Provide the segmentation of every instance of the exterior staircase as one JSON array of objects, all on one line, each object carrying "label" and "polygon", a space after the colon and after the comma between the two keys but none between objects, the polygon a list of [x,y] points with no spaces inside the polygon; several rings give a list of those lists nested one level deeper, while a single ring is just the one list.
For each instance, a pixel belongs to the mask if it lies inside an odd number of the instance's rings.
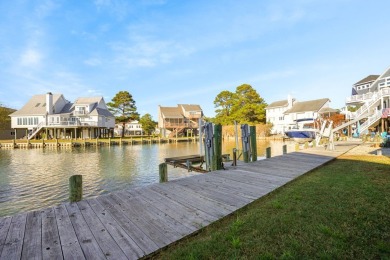
[{"label": "exterior staircase", "polygon": [[173,138],[177,135],[176,134],[182,133],[186,127],[184,126],[182,127],[180,127],[175,129],[169,134],[168,138]]},{"label": "exterior staircase", "polygon": [[381,102],[383,96],[390,96],[390,89],[386,88],[382,89],[376,93],[372,94],[368,100],[356,111],[355,119],[347,122],[333,129],[333,133],[359,121],[363,119],[367,119],[360,127],[360,133],[363,133],[369,129],[373,125],[379,122],[383,115],[382,115],[381,111],[376,109],[376,108]]},{"label": "exterior staircase", "polygon": [[39,123],[36,127],[35,126],[32,130],[31,134],[28,135],[28,140],[30,140],[35,137],[37,133],[39,133],[41,129],[45,126],[45,122],[43,122]]}]

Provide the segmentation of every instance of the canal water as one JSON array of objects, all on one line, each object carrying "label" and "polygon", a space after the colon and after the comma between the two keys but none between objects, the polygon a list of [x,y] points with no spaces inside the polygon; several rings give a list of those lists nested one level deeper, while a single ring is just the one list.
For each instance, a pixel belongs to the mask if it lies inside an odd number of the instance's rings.
[{"label": "canal water", "polygon": [[[76,174],[83,174],[83,198],[88,198],[113,191],[127,188],[143,186],[158,182],[158,165],[163,162],[163,158],[195,154],[199,153],[199,143],[180,142],[182,143],[137,145],[68,148],[42,149],[0,149],[0,216],[5,216],[27,211],[49,207],[68,200],[69,193],[68,186],[69,177]],[[293,149],[293,144],[280,141],[258,141],[258,157],[264,156],[266,147],[271,146],[273,155],[282,154],[282,144],[288,144],[288,150]],[[198,173],[168,166],[169,180],[191,176]],[[231,153],[235,145],[235,141],[224,141],[223,146],[223,153]]]}]

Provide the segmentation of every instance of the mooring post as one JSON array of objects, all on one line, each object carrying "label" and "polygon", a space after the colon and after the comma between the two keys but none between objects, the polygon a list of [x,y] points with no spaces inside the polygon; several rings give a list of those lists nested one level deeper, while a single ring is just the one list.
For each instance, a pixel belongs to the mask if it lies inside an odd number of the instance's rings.
[{"label": "mooring post", "polygon": [[76,202],[81,200],[82,198],[82,175],[74,175],[69,178],[69,198],[70,202]]},{"label": "mooring post", "polygon": [[242,124],[241,126],[242,134],[242,138],[243,156],[244,162],[248,163],[250,158],[250,141],[249,128],[247,124]]},{"label": "mooring post", "polygon": [[256,126],[250,126],[250,136],[251,152],[252,162],[255,161],[257,161],[257,150],[256,133]]},{"label": "mooring post", "polygon": [[159,174],[160,180],[159,178],[160,183],[167,182],[168,180],[167,164],[166,163],[163,163],[159,164]]},{"label": "mooring post", "polygon": [[219,124],[215,125],[214,126],[214,157],[212,160],[212,170],[218,170],[222,169],[222,126]]},{"label": "mooring post", "polygon": [[235,148],[233,148],[233,161],[232,166],[236,166],[237,164],[237,149]]},{"label": "mooring post", "polygon": [[300,146],[299,143],[296,143],[295,146],[295,151],[299,151],[300,150]]},{"label": "mooring post", "polygon": [[283,154],[287,154],[287,145],[283,145]]},{"label": "mooring post", "polygon": [[271,158],[271,147],[267,147],[266,150],[266,158]]},{"label": "mooring post", "polygon": [[307,149],[309,146],[308,142],[306,141],[304,145],[304,149]]}]

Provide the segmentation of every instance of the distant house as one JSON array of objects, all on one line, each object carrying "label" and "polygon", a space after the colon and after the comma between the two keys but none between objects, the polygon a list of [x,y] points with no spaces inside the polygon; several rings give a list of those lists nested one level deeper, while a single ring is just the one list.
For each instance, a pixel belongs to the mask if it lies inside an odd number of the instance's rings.
[{"label": "distant house", "polygon": [[284,130],[286,124],[284,112],[292,108],[293,104],[294,104],[295,100],[289,95],[287,99],[278,101],[272,103],[266,107],[266,120],[268,123],[272,123],[273,126],[271,132],[273,134],[282,134]]},{"label": "distant house", "polygon": [[[124,135],[142,135],[143,133],[142,123],[141,125],[139,122],[140,121],[135,120],[125,124],[125,131]],[[123,127],[121,123],[119,124],[115,124],[115,128],[114,133],[119,136],[121,136]]]},{"label": "distant house", "polygon": [[288,110],[284,112],[285,116],[285,129],[288,129],[290,126],[295,125],[296,120],[303,119],[311,119],[315,120],[321,117],[321,113],[328,111],[329,111],[329,107],[330,99],[326,98],[322,98],[324,99],[320,99],[300,102],[295,102],[291,109]]},{"label": "distant house", "polygon": [[160,133],[163,137],[172,137],[176,135],[184,135],[190,132],[193,134],[198,134],[197,130],[199,126],[199,119],[203,117],[203,111],[199,105],[187,104],[178,104],[177,107],[166,107],[158,106],[158,126]]},{"label": "distant house", "polygon": [[271,132],[274,134],[282,134],[286,130],[290,128],[296,124],[297,120],[304,119],[311,119],[316,120],[324,114],[334,113],[335,109],[330,109],[329,106],[330,100],[326,98],[314,100],[299,102],[289,96],[287,100],[277,101],[270,104],[266,109],[266,117],[268,122],[273,124],[273,128]]},{"label": "distant house", "polygon": [[15,131],[24,133],[29,139],[40,137],[53,138],[85,138],[108,137],[112,135],[115,124],[115,118],[107,107],[103,97],[95,97],[79,98],[73,103],[65,99],[62,94],[54,94],[50,93],[39,95],[34,95],[21,109],[16,111],[10,115],[11,119],[11,126]]}]

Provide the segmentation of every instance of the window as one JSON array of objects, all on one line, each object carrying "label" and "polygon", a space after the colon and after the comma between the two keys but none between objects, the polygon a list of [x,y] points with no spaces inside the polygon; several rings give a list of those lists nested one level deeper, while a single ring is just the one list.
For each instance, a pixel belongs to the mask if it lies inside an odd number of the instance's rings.
[{"label": "window", "polygon": [[17,118],[17,125],[22,125],[22,118]]},{"label": "window", "polygon": [[23,125],[27,125],[27,118],[23,118]]},{"label": "window", "polygon": [[32,125],[33,123],[33,118],[29,117],[28,120],[28,125]]},{"label": "window", "polygon": [[34,124],[37,125],[38,123],[38,117],[35,117],[34,120]]}]

